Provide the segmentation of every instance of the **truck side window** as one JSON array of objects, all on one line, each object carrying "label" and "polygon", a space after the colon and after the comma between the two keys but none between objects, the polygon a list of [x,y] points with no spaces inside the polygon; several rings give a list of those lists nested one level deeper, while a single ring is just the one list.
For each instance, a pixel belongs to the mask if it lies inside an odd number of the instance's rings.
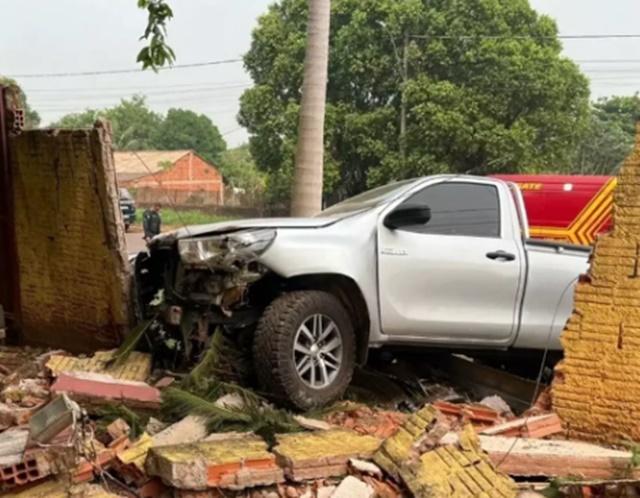
[{"label": "truck side window", "polygon": [[500,213],[497,187],[491,185],[457,182],[446,182],[427,187],[409,198],[402,204],[407,206],[426,205],[431,209],[431,220],[423,225],[408,226],[402,229],[418,233],[482,237],[500,237]]}]

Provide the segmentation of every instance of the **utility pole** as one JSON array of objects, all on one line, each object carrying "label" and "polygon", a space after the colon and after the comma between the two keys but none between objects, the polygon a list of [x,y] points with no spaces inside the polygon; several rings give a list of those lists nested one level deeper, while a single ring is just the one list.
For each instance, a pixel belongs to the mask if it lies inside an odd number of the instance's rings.
[{"label": "utility pole", "polygon": [[400,130],[399,144],[401,157],[403,165],[406,165],[406,143],[407,109],[406,87],[408,82],[408,59],[409,35],[406,30],[404,34],[403,47],[402,72],[401,103]]},{"label": "utility pole", "polygon": [[401,57],[395,40],[392,32],[388,29],[387,24],[383,21],[377,21],[377,23],[387,34],[391,42],[396,60],[396,72],[400,80],[400,130],[398,140],[398,146],[403,166],[406,165],[406,138],[407,116],[407,110],[406,87],[409,79],[408,75],[409,63],[408,59],[409,55],[409,43],[410,37],[409,33],[405,28],[403,36],[403,52]]}]

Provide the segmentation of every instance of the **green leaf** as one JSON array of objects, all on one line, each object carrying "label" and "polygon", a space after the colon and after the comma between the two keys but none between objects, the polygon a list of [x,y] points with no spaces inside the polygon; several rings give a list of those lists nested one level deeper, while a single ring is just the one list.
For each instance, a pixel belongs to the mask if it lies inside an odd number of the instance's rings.
[{"label": "green leaf", "polygon": [[162,395],[163,409],[179,417],[183,417],[190,414],[195,414],[205,417],[209,422],[218,424],[239,422],[247,424],[251,422],[251,416],[236,410],[232,410],[216,406],[214,401],[209,400],[185,390],[171,387],[164,391]]},{"label": "green leaf", "polygon": [[125,362],[140,340],[144,335],[153,321],[154,321],[156,317],[141,322],[132,330],[130,332],[125,339],[114,355],[113,359],[108,363],[111,365],[119,365]]},{"label": "green leaf", "polygon": [[175,61],[175,54],[166,43],[165,36],[167,32],[167,22],[173,18],[173,12],[169,5],[163,0],[138,0],[138,7],[148,10],[148,22],[143,34],[139,39],[148,41],[148,45],[139,52],[136,61],[142,63],[144,69],[151,68],[155,71],[160,67]]}]

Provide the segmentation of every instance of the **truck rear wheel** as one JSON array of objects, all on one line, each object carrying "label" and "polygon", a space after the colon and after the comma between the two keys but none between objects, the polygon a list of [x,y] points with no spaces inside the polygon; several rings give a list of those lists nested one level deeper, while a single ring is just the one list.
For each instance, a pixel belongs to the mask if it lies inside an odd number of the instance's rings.
[{"label": "truck rear wheel", "polygon": [[259,322],[254,340],[254,363],[259,383],[267,393],[303,410],[325,405],[339,398],[345,391],[351,380],[355,364],[355,339],[352,323],[345,308],[334,295],[320,291],[296,291],[284,295],[275,300],[265,311]]}]

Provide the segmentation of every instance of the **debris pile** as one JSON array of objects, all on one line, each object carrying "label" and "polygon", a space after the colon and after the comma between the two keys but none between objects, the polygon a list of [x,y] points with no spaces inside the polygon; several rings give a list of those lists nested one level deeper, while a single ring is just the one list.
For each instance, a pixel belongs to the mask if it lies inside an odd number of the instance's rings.
[{"label": "debris pile", "polygon": [[540,405],[517,418],[497,395],[478,401],[458,395],[450,388],[428,390],[446,393],[446,399],[436,399],[416,409],[396,409],[347,401],[317,412],[295,415],[273,406],[253,391],[207,377],[198,366],[185,376],[152,369],[151,356],[136,351],[121,359],[115,351],[100,351],[89,357],[74,357],[65,353],[3,348],[0,357],[0,494],[12,497],[167,497],[326,498],[475,497],[514,497],[534,489],[577,490],[629,489],[640,475],[634,464],[635,452],[567,440],[558,416]]}]

